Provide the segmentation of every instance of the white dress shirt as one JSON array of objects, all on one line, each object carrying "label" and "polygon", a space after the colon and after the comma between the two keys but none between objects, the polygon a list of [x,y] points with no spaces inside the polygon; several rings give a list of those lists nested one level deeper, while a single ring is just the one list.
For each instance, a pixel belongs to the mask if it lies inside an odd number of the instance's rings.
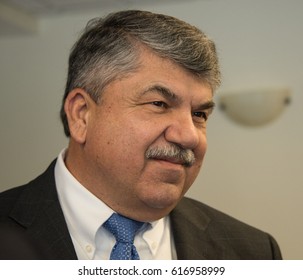
[{"label": "white dress shirt", "polygon": [[[97,260],[99,259],[108,260],[112,249],[115,243],[115,237],[101,226],[111,215],[114,211],[80,184],[72,174],[68,170],[65,165],[64,160],[66,149],[59,154],[55,169],[55,180],[59,199],[75,249],[78,259],[84,259]],[[141,259],[152,260],[176,259],[176,253],[172,234],[170,228],[170,218],[167,216],[151,223],[141,230],[135,237],[134,243]]]}]

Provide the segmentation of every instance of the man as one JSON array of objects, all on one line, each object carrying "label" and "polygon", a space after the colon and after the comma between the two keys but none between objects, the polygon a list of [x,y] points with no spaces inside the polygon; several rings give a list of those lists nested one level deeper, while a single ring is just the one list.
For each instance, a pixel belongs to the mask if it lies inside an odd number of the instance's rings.
[{"label": "man", "polygon": [[280,259],[281,255],[275,240],[269,235],[242,223],[199,202],[183,197],[198,175],[206,150],[206,124],[214,106],[213,95],[220,83],[220,72],[214,43],[195,27],[172,17],[140,11],[122,11],[90,22],[83,34],[74,46],[70,54],[68,78],[61,113],[65,133],[70,139],[68,146],[42,175],[26,185],[3,193],[0,199],[1,221],[3,225],[17,228],[18,233],[38,242],[44,257],[54,259]]}]

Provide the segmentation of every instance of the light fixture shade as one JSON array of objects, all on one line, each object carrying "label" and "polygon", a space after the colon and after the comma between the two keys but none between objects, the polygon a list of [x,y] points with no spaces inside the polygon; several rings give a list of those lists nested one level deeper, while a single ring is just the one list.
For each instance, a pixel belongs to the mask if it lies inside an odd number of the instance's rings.
[{"label": "light fixture shade", "polygon": [[257,90],[244,92],[232,93],[226,93],[219,97],[219,106],[226,114],[229,117],[234,121],[240,124],[248,126],[258,126],[266,124],[277,118],[282,112],[286,106],[290,101],[290,91],[287,89],[269,89],[265,90]]}]

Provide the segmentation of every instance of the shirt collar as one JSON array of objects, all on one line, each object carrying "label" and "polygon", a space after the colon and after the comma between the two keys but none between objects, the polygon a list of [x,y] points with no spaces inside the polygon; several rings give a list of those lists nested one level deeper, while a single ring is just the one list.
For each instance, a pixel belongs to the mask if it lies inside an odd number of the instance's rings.
[{"label": "shirt collar", "polygon": [[98,229],[110,216],[114,211],[108,207],[108,206],[95,196],[79,183],[66,167],[64,161],[66,150],[63,150],[58,157],[55,169],[55,174],[56,184],[60,202],[71,234],[79,244],[85,246],[85,244],[95,244],[95,235]]},{"label": "shirt collar", "polygon": [[168,221],[168,217],[165,217],[161,219],[150,223],[146,231],[144,232],[143,233],[142,237],[147,244],[153,256],[155,256],[157,253],[159,249],[160,244],[162,243],[162,239],[164,239],[164,233],[165,233],[164,229]]}]

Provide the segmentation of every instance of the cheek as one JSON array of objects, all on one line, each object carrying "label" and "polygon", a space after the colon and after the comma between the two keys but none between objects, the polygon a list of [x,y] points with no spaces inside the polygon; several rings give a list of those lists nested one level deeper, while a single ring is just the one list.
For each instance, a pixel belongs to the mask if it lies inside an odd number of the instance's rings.
[{"label": "cheek", "polygon": [[132,168],[139,167],[144,159],[146,136],[145,131],[141,132],[138,127],[130,126],[127,124],[114,122],[109,125],[104,125],[100,124],[97,128],[93,128],[89,139],[91,140],[90,146],[95,154],[95,156],[98,155],[98,162],[104,162],[108,167],[117,168],[116,173],[124,170],[127,172],[136,172]]},{"label": "cheek", "polygon": [[199,168],[201,168],[203,160],[207,150],[207,140],[206,135],[204,132],[200,137],[199,145],[193,150],[196,158],[196,166]]},{"label": "cheek", "polygon": [[156,124],[152,125],[144,121],[137,121],[141,118],[137,116],[134,122],[132,118],[128,118],[128,120],[126,123],[122,123],[118,126],[113,129],[111,138],[113,143],[120,147],[123,151],[123,153],[132,155],[136,157],[141,156],[144,160],[145,153],[149,146],[159,138],[161,134],[161,130],[157,128]]},{"label": "cheek", "polygon": [[195,152],[196,160],[193,166],[188,170],[186,178],[186,183],[185,183],[187,190],[188,190],[191,185],[192,185],[199,173],[203,164],[204,157],[207,149],[207,146],[206,139],[199,145],[201,146],[194,151]]}]

